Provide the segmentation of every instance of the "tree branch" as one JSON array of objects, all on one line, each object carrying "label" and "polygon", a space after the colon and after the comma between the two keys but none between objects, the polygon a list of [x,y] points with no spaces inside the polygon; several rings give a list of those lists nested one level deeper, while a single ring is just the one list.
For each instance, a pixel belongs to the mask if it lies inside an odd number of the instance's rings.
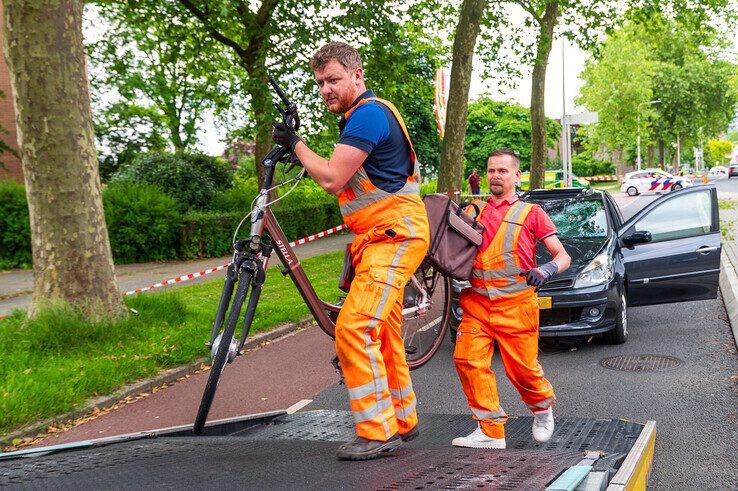
[{"label": "tree branch", "polygon": [[542,19],[539,13],[535,10],[533,6],[529,1],[525,0],[513,0],[513,2],[519,5],[526,11],[535,19],[538,24],[542,24]]},{"label": "tree branch", "polygon": [[246,56],[246,52],[242,47],[242,46],[232,39],[226,36],[213,27],[209,21],[208,15],[197,7],[189,0],[179,0],[179,2],[197,18],[202,22],[206,30],[212,35],[214,39],[231,48],[235,51],[238,56],[242,58]]},{"label": "tree branch", "polygon": [[248,46],[245,53],[242,57],[247,66],[253,66],[262,47],[266,38],[265,28],[271,20],[272,14],[277,5],[279,0],[263,0],[263,1],[254,19]]}]

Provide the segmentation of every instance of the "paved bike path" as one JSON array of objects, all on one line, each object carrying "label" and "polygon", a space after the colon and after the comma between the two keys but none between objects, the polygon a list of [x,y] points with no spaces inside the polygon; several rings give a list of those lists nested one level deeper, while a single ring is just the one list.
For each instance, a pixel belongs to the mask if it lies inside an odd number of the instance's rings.
[{"label": "paved bike path", "polygon": [[[337,381],[338,377],[331,363],[335,353],[333,340],[315,325],[292,333],[258,348],[247,352],[226,368],[220,380],[214,402],[209,415],[209,420],[226,418],[287,408],[303,399],[310,399]],[[37,447],[80,441],[193,423],[210,370],[206,370],[189,376],[111,411],[105,411],[96,418],[33,445]]]},{"label": "paved bike path", "polygon": [[[154,262],[147,263],[115,265],[117,284],[122,292],[147,287],[156,283],[183,275],[198,272],[230,262],[231,256],[190,261]],[[8,315],[15,309],[27,309],[31,302],[31,294],[33,290],[33,274],[31,270],[13,270],[0,273],[0,315]],[[353,234],[344,232],[327,236],[294,248],[296,254],[301,260],[331,252],[341,250],[353,239]],[[169,288],[203,282],[224,277],[225,269],[217,272],[182,283],[178,283],[157,289]],[[269,267],[275,267],[280,263],[274,254],[269,263]]]}]

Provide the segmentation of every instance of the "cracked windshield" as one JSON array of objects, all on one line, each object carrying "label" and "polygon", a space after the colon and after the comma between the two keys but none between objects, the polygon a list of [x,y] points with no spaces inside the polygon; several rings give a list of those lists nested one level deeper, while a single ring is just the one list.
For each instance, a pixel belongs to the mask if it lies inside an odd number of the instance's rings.
[{"label": "cracked windshield", "polygon": [[566,200],[540,203],[558,229],[559,238],[584,239],[606,237],[608,226],[607,218],[605,212],[603,202],[599,200]]}]

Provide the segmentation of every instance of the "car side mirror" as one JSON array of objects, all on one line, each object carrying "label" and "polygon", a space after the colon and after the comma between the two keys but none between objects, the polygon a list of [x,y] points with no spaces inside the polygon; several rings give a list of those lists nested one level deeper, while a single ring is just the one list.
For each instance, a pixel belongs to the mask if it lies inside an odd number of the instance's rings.
[{"label": "car side mirror", "polygon": [[622,239],[624,244],[630,247],[638,244],[647,243],[652,241],[652,236],[650,232],[646,231],[638,231]]}]

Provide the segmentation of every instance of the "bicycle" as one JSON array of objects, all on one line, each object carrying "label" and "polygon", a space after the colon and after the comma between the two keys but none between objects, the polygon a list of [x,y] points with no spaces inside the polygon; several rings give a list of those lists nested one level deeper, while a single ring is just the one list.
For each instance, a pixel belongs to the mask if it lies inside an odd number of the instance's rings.
[{"label": "bicycle", "polygon": [[[241,354],[251,326],[266,277],[265,266],[272,252],[276,253],[283,267],[281,271],[284,276],[289,275],[308,307],[318,326],[329,336],[334,337],[336,319],[341,307],[341,298],[335,303],[328,303],[319,298],[271,210],[271,206],[281,198],[269,201],[270,192],[293,180],[295,184],[282,198],[293,191],[306,172],[302,169],[296,178],[273,186],[275,170],[278,164],[289,165],[284,175],[289,173],[298,163],[289,150],[276,144],[263,159],[264,172],[262,185],[249,213],[238,225],[233,237],[234,251],[233,260],[228,269],[208,345],[211,351],[212,365],[192,431],[198,435],[202,433],[223,369]],[[444,276],[424,262],[406,284],[403,300],[403,319],[402,332],[408,365],[412,371],[428,362],[441,346],[450,321],[452,288],[450,278]],[[300,124],[296,105],[290,101],[273,78],[269,76],[269,81],[284,107],[274,103],[286,124],[297,130]],[[249,216],[252,220],[249,239],[236,240],[240,227]],[[247,304],[239,340],[235,335],[242,308],[247,300]]]}]

